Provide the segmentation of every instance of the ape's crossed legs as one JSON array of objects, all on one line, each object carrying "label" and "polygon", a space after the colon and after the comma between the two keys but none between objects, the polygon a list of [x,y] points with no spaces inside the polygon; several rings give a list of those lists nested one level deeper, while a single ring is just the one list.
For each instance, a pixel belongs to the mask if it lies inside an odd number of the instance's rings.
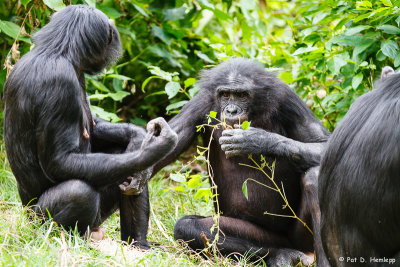
[{"label": "ape's crossed legs", "polygon": [[[89,229],[97,228],[106,219],[119,207],[120,211],[121,233],[121,240],[131,243],[134,239],[134,244],[142,248],[148,248],[147,235],[149,212],[148,190],[147,185],[139,195],[126,195],[122,194],[118,184],[114,184],[104,188],[97,190],[83,180],[72,179],[53,186],[44,192],[39,199],[36,210],[45,214],[49,213],[54,221],[65,227],[70,227],[74,228],[76,224],[79,232],[83,235]],[[136,147],[129,144],[125,152],[131,152]],[[133,143],[138,141],[132,138]]]},{"label": "ape's crossed legs", "polygon": [[[301,238],[304,226],[300,223],[297,223],[293,233],[286,235],[266,230],[259,226],[248,221],[236,218],[220,216],[219,226],[222,233],[217,245],[219,250],[223,255],[227,255],[237,253],[254,257],[263,258],[268,266],[290,266],[301,261],[306,265],[313,263],[313,257],[309,253],[305,254],[294,247],[303,245],[301,243],[304,238]],[[319,167],[312,168],[303,175],[302,180],[302,188],[303,196],[300,209],[298,216],[303,219],[312,214],[314,233],[314,248],[320,263],[326,263],[325,256],[322,249],[320,239],[319,229],[320,215],[317,195],[318,175]],[[211,234],[210,229],[214,223],[213,217],[205,217],[192,215],[183,217],[176,223],[174,231],[175,239],[180,239],[188,243],[191,248],[195,250],[202,250],[205,246],[204,242],[201,237],[201,233],[205,233],[209,240],[214,240],[216,230]]]},{"label": "ape's crossed legs", "polygon": [[[306,264],[310,263],[305,254],[297,250],[291,248],[291,243],[285,236],[275,233],[269,232],[250,222],[235,218],[220,216],[219,223],[219,227],[221,231],[217,246],[220,251],[223,255],[232,255],[237,254],[250,256],[252,258],[263,258],[268,266],[281,266],[287,264],[295,263],[302,261]],[[215,238],[216,230],[211,234],[210,229],[214,223],[213,217],[205,217],[193,215],[191,216],[186,216],[180,219],[175,226],[174,233],[175,239],[179,239],[187,242],[192,249],[196,250],[200,250],[204,249],[205,245],[201,235],[203,232],[211,242]]]}]

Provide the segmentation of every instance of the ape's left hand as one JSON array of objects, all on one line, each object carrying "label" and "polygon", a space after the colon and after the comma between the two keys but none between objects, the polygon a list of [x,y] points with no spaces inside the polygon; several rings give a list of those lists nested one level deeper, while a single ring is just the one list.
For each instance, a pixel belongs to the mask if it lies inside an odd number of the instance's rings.
[{"label": "ape's left hand", "polygon": [[239,126],[235,125],[235,129],[224,130],[219,140],[222,149],[225,153],[228,158],[239,155],[258,154],[267,154],[273,152],[279,143],[281,136],[277,134],[269,132],[259,128],[250,127],[246,130],[240,129]]},{"label": "ape's left hand", "polygon": [[153,171],[153,167],[150,167],[150,168],[143,170],[133,174],[133,175],[128,177],[123,183],[119,185],[120,189],[124,195],[139,195],[143,190],[147,184],[147,183],[151,177]]}]

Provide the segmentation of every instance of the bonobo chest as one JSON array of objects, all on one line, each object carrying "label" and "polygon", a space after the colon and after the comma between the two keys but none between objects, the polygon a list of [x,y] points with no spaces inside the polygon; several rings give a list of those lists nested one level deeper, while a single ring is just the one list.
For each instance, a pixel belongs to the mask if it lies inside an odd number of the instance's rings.
[{"label": "bonobo chest", "polygon": [[[291,222],[290,220],[283,220],[279,217],[264,214],[265,212],[277,214],[289,214],[287,209],[283,209],[285,203],[281,196],[277,190],[277,186],[287,196],[292,208],[296,210],[300,202],[300,181],[301,173],[288,161],[271,157],[266,157],[266,162],[271,168],[266,165],[262,170],[257,169],[256,164],[245,155],[227,158],[215,138],[210,147],[210,160],[214,175],[214,180],[217,186],[219,206],[224,216],[227,216],[246,219],[261,225],[268,225],[275,228],[281,228]],[[262,163],[260,155],[251,156],[260,167]],[[247,186],[247,199],[243,192],[244,182]],[[275,160],[275,166],[273,169],[272,164]]]}]

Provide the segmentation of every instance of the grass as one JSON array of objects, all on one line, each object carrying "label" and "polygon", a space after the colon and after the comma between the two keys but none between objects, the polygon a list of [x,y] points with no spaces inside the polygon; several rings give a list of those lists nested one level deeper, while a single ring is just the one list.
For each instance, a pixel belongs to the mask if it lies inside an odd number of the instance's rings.
[{"label": "grass", "polygon": [[0,139],[0,185],[1,189],[0,196],[0,266],[115,266],[190,266],[194,265],[207,266],[229,266],[233,264],[241,266],[247,265],[245,259],[238,263],[222,258],[218,258],[213,261],[194,255],[189,254],[186,249],[173,239],[173,228],[176,221],[184,215],[195,214],[208,216],[213,214],[212,202],[207,203],[203,200],[193,200],[193,193],[188,192],[184,194],[166,189],[177,185],[174,181],[167,179],[169,172],[178,170],[182,164],[178,161],[172,165],[167,167],[149,182],[149,186],[151,207],[148,240],[153,244],[153,249],[148,252],[133,251],[119,244],[120,235],[119,216],[118,212],[112,215],[102,226],[106,233],[106,239],[108,243],[96,245],[85,240],[75,231],[67,231],[49,220],[41,225],[36,219],[28,217],[25,210],[20,203],[16,183],[7,161],[3,143]]}]

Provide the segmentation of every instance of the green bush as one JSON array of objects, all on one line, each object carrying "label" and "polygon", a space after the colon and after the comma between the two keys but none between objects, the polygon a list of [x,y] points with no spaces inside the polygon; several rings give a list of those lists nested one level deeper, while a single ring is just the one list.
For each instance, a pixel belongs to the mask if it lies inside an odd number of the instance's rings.
[{"label": "green bush", "polygon": [[[332,131],[356,98],[372,88],[383,65],[390,65],[396,68],[400,65],[400,56],[398,43],[400,30],[399,0],[359,1],[349,1],[317,0],[313,1],[213,0],[177,0],[173,1],[139,0],[102,1],[88,0],[46,0],[42,1],[22,0],[0,2],[0,55],[2,64],[10,67],[18,57],[18,53],[25,54],[31,47],[29,35],[48,22],[50,13],[61,8],[65,3],[94,5],[115,20],[123,42],[124,55],[118,64],[97,77],[87,77],[87,86],[94,112],[111,121],[126,120],[143,125],[150,118],[176,113],[199,90],[193,84],[200,70],[216,64],[220,61],[232,57],[247,57],[256,59],[264,63],[266,67],[274,71],[297,92],[323,122]],[[8,69],[3,68],[0,72],[0,87],[2,89]],[[18,35],[18,46],[12,45]]]}]

